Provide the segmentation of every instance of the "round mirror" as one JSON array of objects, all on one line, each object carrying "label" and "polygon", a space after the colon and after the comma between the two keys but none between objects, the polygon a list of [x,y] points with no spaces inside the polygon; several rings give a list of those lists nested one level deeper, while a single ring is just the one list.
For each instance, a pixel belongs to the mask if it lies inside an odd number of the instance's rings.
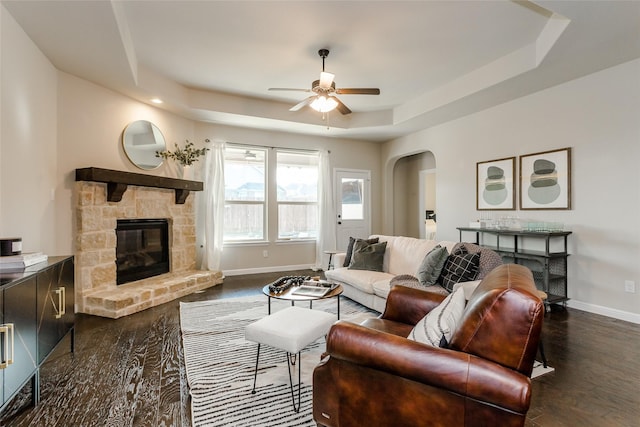
[{"label": "round mirror", "polygon": [[163,162],[162,157],[156,157],[156,151],[166,151],[166,143],[164,137],[158,127],[148,121],[140,120],[131,123],[125,128],[122,138],[122,142],[125,153],[131,162],[138,167],[145,170],[151,170],[159,167]]}]

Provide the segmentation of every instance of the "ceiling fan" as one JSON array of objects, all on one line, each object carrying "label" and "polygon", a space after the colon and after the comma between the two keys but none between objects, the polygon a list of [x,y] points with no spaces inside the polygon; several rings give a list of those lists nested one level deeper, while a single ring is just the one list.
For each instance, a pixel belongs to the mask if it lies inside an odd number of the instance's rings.
[{"label": "ceiling fan", "polygon": [[344,115],[349,114],[352,112],[346,105],[334,95],[338,94],[353,95],[351,94],[380,95],[380,89],[376,88],[337,88],[334,79],[335,75],[331,73],[325,72],[325,59],[329,54],[329,49],[321,49],[317,52],[322,59],[322,71],[319,79],[312,82],[311,89],[281,88],[269,88],[268,91],[294,91],[311,92],[315,93],[301,102],[293,106],[289,111],[297,111],[308,105],[315,110],[319,112],[325,113],[335,109]]}]

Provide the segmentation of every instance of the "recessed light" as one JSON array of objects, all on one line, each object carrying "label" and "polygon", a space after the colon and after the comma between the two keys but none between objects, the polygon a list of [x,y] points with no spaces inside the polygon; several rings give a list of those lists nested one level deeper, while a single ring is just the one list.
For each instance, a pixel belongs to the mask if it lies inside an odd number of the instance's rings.
[{"label": "recessed light", "polygon": [[161,99],[157,98],[152,98],[150,101],[155,104],[161,104],[164,102]]}]

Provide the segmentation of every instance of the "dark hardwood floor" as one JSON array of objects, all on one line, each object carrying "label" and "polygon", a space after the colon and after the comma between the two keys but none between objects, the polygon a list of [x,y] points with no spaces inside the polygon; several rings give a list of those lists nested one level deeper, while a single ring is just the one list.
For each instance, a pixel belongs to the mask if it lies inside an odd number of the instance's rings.
[{"label": "dark hardwood floor", "polygon": [[[41,368],[41,403],[35,408],[28,406],[28,386],[0,416],[0,426],[187,426],[191,425],[188,392],[183,364],[180,336],[178,300],[120,319],[114,320],[85,315],[77,316],[75,355],[70,353],[68,337],[60,344]],[[546,315],[543,334],[548,363],[557,370],[534,380],[532,404],[526,426],[639,426],[640,415],[640,326],[634,324],[571,309],[559,308]],[[260,294],[263,285],[276,279],[281,273],[226,277],[224,284],[184,298],[179,301],[194,301]]]}]

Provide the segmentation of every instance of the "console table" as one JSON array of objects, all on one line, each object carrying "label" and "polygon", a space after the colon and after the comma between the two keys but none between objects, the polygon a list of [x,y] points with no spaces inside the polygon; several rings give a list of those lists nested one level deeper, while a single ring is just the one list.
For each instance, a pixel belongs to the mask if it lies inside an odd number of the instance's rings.
[{"label": "console table", "polygon": [[30,380],[32,387],[32,399],[35,406],[39,400],[39,368],[41,364],[67,333],[71,334],[71,352],[74,348],[74,268],[73,257],[49,257],[47,261],[33,266],[19,272],[0,272],[0,382],[3,386],[0,390],[0,412]]},{"label": "console table", "polygon": [[[475,244],[490,248],[500,254],[504,262],[524,265],[532,271],[537,288],[547,293],[546,304],[555,304],[564,303],[568,300],[567,291],[567,240],[572,231],[556,231],[550,232],[503,230],[497,229],[458,227],[461,243],[463,239],[463,233],[475,233]],[[545,247],[540,250],[525,249],[523,242],[527,240],[536,240]],[[495,237],[495,244],[485,244],[484,235],[491,235]]]}]

